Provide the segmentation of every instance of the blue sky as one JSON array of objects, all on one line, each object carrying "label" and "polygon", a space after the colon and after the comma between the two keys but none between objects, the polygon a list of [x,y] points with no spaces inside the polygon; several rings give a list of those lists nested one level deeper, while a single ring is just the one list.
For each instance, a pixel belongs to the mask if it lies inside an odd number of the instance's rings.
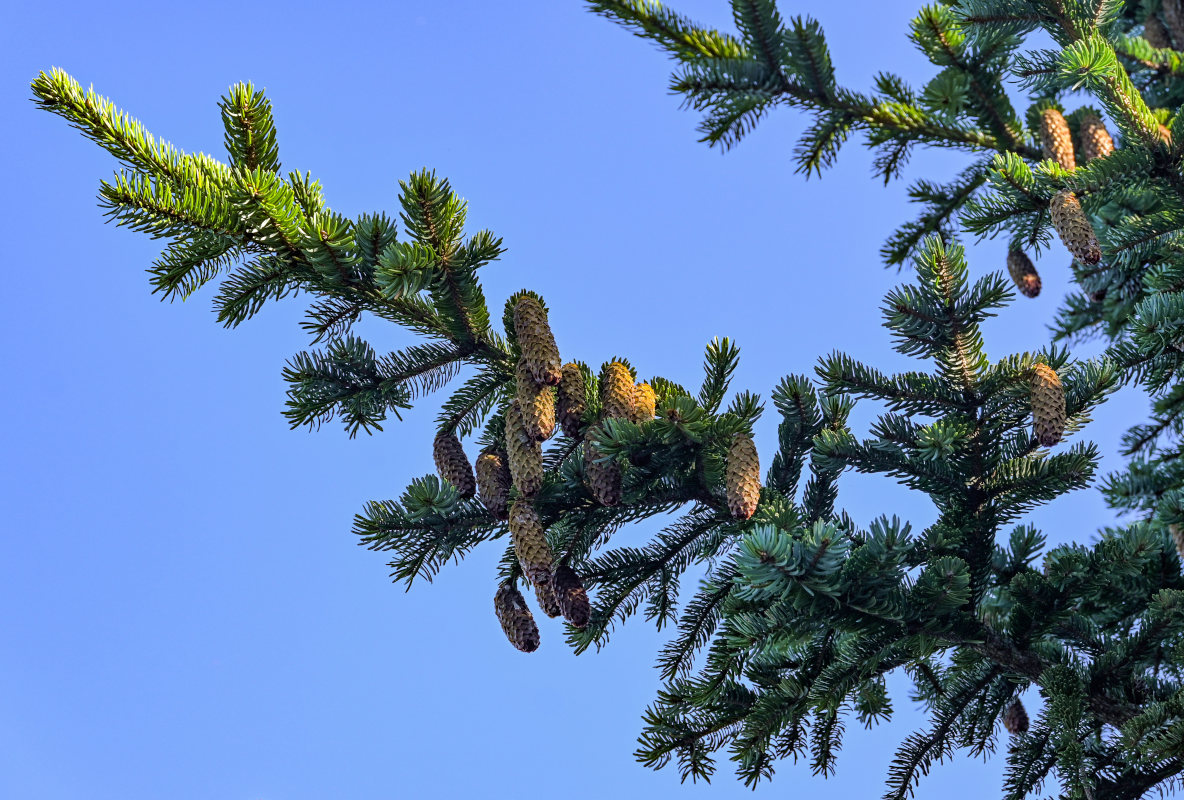
[{"label": "blue sky", "polygon": [[[389,582],[383,557],[355,545],[350,522],[367,500],[397,497],[410,479],[431,471],[432,400],[375,436],[349,440],[340,426],[291,431],[283,417],[283,361],[308,345],[298,325],[305,298],[277,304],[234,331],[214,323],[210,287],[185,303],[161,304],[143,273],[164,244],[103,222],[94,197],[118,162],[29,99],[28,81],[57,65],[180,148],[225,159],[217,101],[235,81],[253,81],[274,103],[283,170],[308,170],[323,183],[330,207],[347,215],[396,209],[397,180],[424,166],[436,169],[469,201],[469,224],[501,234],[509,252],[482,275],[492,309],[522,286],[544,294],[563,356],[595,363],[625,353],[641,373],[696,384],[706,341],[727,334],[743,347],[735,385],[767,395],[785,373],[811,373],[818,357],[837,348],[885,369],[904,367],[879,319],[881,295],[910,276],[879,266],[878,246],[909,214],[903,181],[885,188],[870,178],[871,156],[854,140],[821,181],[794,175],[791,151],[805,118],[783,109],[726,156],[696,142],[697,117],[666,92],[670,64],[650,45],[584,10],[581,2],[261,3],[13,5],[0,52],[11,187],[0,199],[7,234],[7,284],[0,296],[6,382],[0,496],[8,513],[0,547],[0,798],[299,800],[306,798],[499,797],[554,790],[569,798],[750,796],[722,762],[713,785],[680,786],[674,768],[652,773],[632,760],[641,714],[659,684],[651,662],[665,635],[634,619],[599,654],[571,655],[556,622],[541,617],[542,649],[526,656],[507,645],[491,610],[499,542],[407,593]],[[887,67],[921,84],[931,72],[905,36],[915,3],[784,1],[784,13],[809,13],[824,22],[841,83],[863,89]],[[759,795],[875,798],[896,744],[922,721],[896,681],[897,720],[868,732],[851,722],[837,776],[825,781],[788,762]],[[1040,260],[1043,296],[1017,302],[985,327],[991,356],[1038,348],[1069,279],[1068,255],[1057,250]],[[930,504],[883,478],[846,475],[838,502],[861,522],[893,512],[922,526],[934,518]],[[1089,539],[1112,515],[1092,490],[1067,496],[1031,515],[1054,542]],[[917,798],[996,798],[1003,764],[958,758],[921,783]],[[1104,406],[1087,431],[1113,469],[1121,431],[1145,414],[1146,400],[1128,389]],[[927,152],[914,157],[909,176],[952,177],[966,156]],[[700,20],[731,28],[726,0],[681,0],[670,5]],[[410,343],[408,334],[367,320],[358,329],[381,353]],[[1004,241],[969,248],[974,273],[1004,268]],[[763,462],[771,460],[776,422],[771,407],[756,431]],[[623,530],[614,545],[644,542],[653,525]],[[865,402],[853,419],[862,434],[876,409]]]}]

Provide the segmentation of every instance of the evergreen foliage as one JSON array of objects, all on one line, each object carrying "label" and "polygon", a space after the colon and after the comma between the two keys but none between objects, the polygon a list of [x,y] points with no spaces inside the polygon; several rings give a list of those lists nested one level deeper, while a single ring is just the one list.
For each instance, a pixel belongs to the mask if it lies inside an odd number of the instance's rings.
[{"label": "evergreen foliage", "polygon": [[[492,589],[496,616],[512,645],[528,653],[546,642],[518,584],[525,582],[577,654],[606,644],[615,626],[638,613],[673,633],[657,659],[665,685],[647,712],[637,758],[655,768],[674,762],[683,778],[710,778],[722,753],[748,785],[772,776],[779,759],[803,756],[816,773],[832,773],[849,717],[870,726],[893,716],[885,677],[905,671],[930,725],[904,738],[887,780],[887,798],[905,798],[936,760],[995,752],[1007,730],[1005,798],[1027,798],[1054,777],[1064,798],[1134,798],[1179,785],[1184,766],[1184,581],[1177,544],[1184,521],[1184,211],[1183,142],[1184,6],[1177,0],[962,0],[923,7],[909,34],[936,69],[920,90],[885,72],[865,94],[839,86],[819,22],[782,16],[773,0],[732,0],[736,34],[707,29],[652,0],[592,0],[589,7],[659,45],[678,62],[671,87],[704,116],[700,131],[711,146],[733,147],[777,104],[803,109],[814,118],[795,151],[799,171],[820,174],[856,131],[876,150],[876,176],[895,180],[918,145],[967,151],[964,171],[945,182],[919,179],[908,192],[922,210],[883,246],[888,265],[914,265],[916,277],[886,295],[882,314],[899,350],[924,366],[891,376],[839,352],[823,357],[814,376],[788,375],[770,394],[779,422],[774,452],[760,459],[751,428],[766,406],[756,394],[729,391],[740,350],[726,338],[708,343],[700,387],[638,372],[623,356],[566,353],[550,332],[544,299],[525,289],[508,298],[496,328],[478,277],[504,250],[495,233],[468,231],[467,206],[444,179],[424,169],[400,183],[398,221],[381,213],[349,219],[328,209],[318,181],[296,171],[283,175],[270,101],[250,84],[237,84],[220,100],[228,161],[180,152],[58,68],[33,80],[34,100],[110,151],[123,167],[99,195],[112,220],[169,243],[148,273],[153,290],[174,301],[222,278],[213,298],[220,323],[234,328],[272,301],[302,292],[315,296],[303,326],[317,350],[296,354],[284,369],[292,427],[340,420],[350,435],[380,431],[388,417],[447,387],[433,450],[439,473],[414,480],[398,500],[371,501],[354,520],[361,544],[388,555],[393,579],[410,585],[490,539],[506,548]],[[1076,436],[1111,390],[1135,381],[1153,397],[1152,417],[1125,436],[1128,468],[1101,481],[1107,499],[1132,520],[1104,530],[1097,543],[1044,549],[1044,534],[1022,521],[1026,512],[1094,481],[1099,452]],[[1104,358],[1077,362],[1062,345],[990,360],[978,326],[1015,296],[1041,290],[1027,254],[1057,248],[1053,225],[1073,254],[1077,287],[1056,317],[1054,339],[1109,338]],[[939,519],[920,532],[891,514],[859,522],[837,507],[839,476],[846,470],[887,475],[932,499]],[[1013,280],[996,271],[972,280],[958,238],[1008,236]],[[384,356],[350,330],[364,312],[403,326],[424,341]],[[659,514],[673,519],[642,547],[609,547],[614,531]],[[860,399],[880,402],[885,411],[862,438],[847,423]],[[680,604],[682,573],[706,562],[706,579]],[[1028,37],[1044,33],[1057,49],[1027,49]],[[1025,710],[1018,697],[1036,687],[1042,707]],[[1009,82],[1028,94],[1022,112],[1008,98]]]}]

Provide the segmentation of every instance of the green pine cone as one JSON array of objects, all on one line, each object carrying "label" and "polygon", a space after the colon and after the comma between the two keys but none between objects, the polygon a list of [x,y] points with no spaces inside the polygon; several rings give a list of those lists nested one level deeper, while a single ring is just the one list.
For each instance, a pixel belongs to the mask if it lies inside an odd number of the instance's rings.
[{"label": "green pine cone", "polygon": [[585,481],[593,497],[603,506],[615,506],[620,502],[622,477],[619,465],[614,461],[597,462],[601,455],[591,439],[591,435],[596,428],[589,430],[589,436],[584,443],[584,471]]},{"label": "green pine cone", "polygon": [[1097,158],[1109,156],[1115,150],[1113,140],[1102,121],[1094,114],[1090,113],[1082,117],[1079,132],[1082,145],[1081,149],[1082,163],[1087,163]]},{"label": "green pine cone", "polygon": [[1041,118],[1040,131],[1043,154],[1046,159],[1051,159],[1067,170],[1075,170],[1076,162],[1070,129],[1067,122],[1061,112],[1054,108],[1049,108],[1042,111]]},{"label": "green pine cone", "polygon": [[582,418],[587,406],[585,379],[582,372],[573,361],[562,366],[562,376],[557,391],[557,413],[560,425],[567,436],[575,439],[579,437]]},{"label": "green pine cone", "polygon": [[476,481],[479,499],[496,519],[503,520],[508,519],[508,499],[512,481],[507,463],[508,457],[503,453],[485,452],[476,461]]},{"label": "green pine cone", "polygon": [[537,383],[532,375],[527,359],[523,356],[518,362],[516,370],[516,396],[526,434],[535,441],[541,442],[551,437],[555,427],[555,393],[551,387]]},{"label": "green pine cone", "polygon": [[1046,364],[1040,363],[1034,366],[1031,377],[1031,403],[1033,412],[1035,434],[1040,446],[1050,447],[1058,443],[1062,438],[1066,424],[1066,404],[1063,386],[1055,371]]},{"label": "green pine cone", "polygon": [[633,412],[634,383],[628,368],[623,364],[615,361],[606,365],[602,371],[599,384],[601,401],[604,417],[618,419],[631,419]]},{"label": "green pine cone", "polygon": [[561,362],[558,349],[548,321],[547,313],[536,299],[528,295],[523,295],[516,304],[514,311],[514,326],[519,348],[535,381],[542,385],[557,385],[561,379]]},{"label": "green pine cone", "polygon": [[519,500],[512,504],[509,514],[509,527],[516,555],[524,574],[536,585],[550,583],[553,558],[541,521],[532,504],[527,500]]},{"label": "green pine cone", "polygon": [[1093,229],[1080,204],[1079,200],[1073,192],[1064,188],[1052,196],[1050,203],[1050,212],[1053,225],[1063,242],[1078,260],[1087,265],[1097,264],[1101,258],[1100,246]]},{"label": "green pine cone", "polygon": [[525,429],[520,409],[515,401],[510,404],[505,416],[505,436],[508,466],[513,484],[524,497],[534,496],[542,486],[543,474],[542,454],[540,444],[529,436]]}]

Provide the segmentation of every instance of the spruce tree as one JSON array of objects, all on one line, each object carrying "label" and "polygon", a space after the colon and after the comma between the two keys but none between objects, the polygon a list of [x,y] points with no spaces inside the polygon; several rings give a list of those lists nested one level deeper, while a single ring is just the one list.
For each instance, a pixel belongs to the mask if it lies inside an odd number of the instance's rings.
[{"label": "spruce tree", "polygon": [[[527,653],[564,635],[577,654],[605,644],[614,626],[639,612],[676,630],[657,660],[666,684],[648,711],[637,757],[655,768],[674,761],[683,777],[711,778],[721,751],[747,784],[770,777],[780,758],[805,756],[817,773],[833,771],[847,716],[872,725],[892,716],[885,675],[904,670],[931,724],[905,737],[887,779],[887,797],[904,798],[937,759],[995,752],[1006,730],[1006,798],[1026,798],[1054,776],[1065,798],[1134,798],[1178,785],[1184,766],[1184,583],[1179,551],[1184,520],[1184,257],[1178,253],[1184,214],[1178,107],[1184,94],[1184,8],[1179,1],[970,0],[922,8],[910,35],[937,69],[922,90],[883,72],[869,94],[839,87],[818,22],[783,18],[772,0],[732,0],[737,34],[707,29],[650,0],[589,4],[669,52],[679,64],[671,87],[704,114],[704,141],[731,148],[778,103],[803,108],[816,118],[796,150],[801,172],[820,172],[857,129],[876,150],[878,177],[895,180],[916,145],[953,148],[969,153],[967,169],[947,183],[918,180],[909,194],[923,209],[883,247],[884,262],[913,268],[915,276],[888,294],[881,310],[899,352],[919,359],[917,370],[890,375],[838,352],[823,357],[813,376],[790,374],[772,391],[778,441],[754,443],[751,427],[766,408],[757,394],[729,391],[740,351],[728,338],[709,342],[698,387],[637,372],[624,354],[567,353],[551,334],[545,299],[525,289],[507,298],[500,320],[488,309],[478,272],[504,252],[496,234],[467,226],[467,206],[446,180],[425,169],[402,181],[398,222],[381,212],[349,219],[327,208],[318,181],[295,170],[282,175],[270,101],[250,83],[235,84],[221,101],[228,161],[165,146],[111,103],[55,68],[32,81],[34,100],[110,151],[124,166],[113,183],[101,182],[100,201],[117,223],[169,242],[149,271],[152,288],[172,301],[221,278],[214,299],[219,321],[234,328],[272,301],[303,291],[315,297],[303,326],[315,347],[289,360],[286,416],[294,429],[339,419],[351,435],[373,432],[426,395],[444,390],[435,441],[420,448],[438,472],[415,480],[397,500],[373,500],[354,520],[362,543],[388,556],[394,579],[409,585],[492,539],[505,549],[489,595],[510,644]],[[1140,384],[1153,397],[1153,417],[1127,435],[1128,468],[1101,483],[1114,508],[1135,513],[1092,543],[1044,549],[1045,536],[1023,520],[1031,509],[1094,481],[1099,452],[1078,436],[1096,405],[1126,382]],[[1057,316],[1052,344],[1035,351],[990,360],[978,326],[1017,295],[1041,291],[1031,258],[1046,250],[1072,254],[1077,287]],[[847,469],[889,476],[933,500],[939,519],[919,532],[892,514],[854,520],[837,505],[839,476]],[[418,345],[382,356],[350,329],[367,312],[422,336]],[[1001,235],[1009,239],[1009,264],[971,276],[959,238]],[[659,514],[675,518],[643,547],[609,547],[618,528]],[[1064,346],[1091,334],[1110,339],[1104,358],[1076,361]],[[885,411],[865,434],[847,424],[855,402],[871,399]],[[701,561],[712,566],[692,597],[679,605],[680,576]],[[1021,116],[1006,91],[1017,85],[1029,102]],[[1024,708],[1018,697],[1035,686],[1041,707]],[[1051,36],[1054,50],[1027,46],[1037,35]]]}]

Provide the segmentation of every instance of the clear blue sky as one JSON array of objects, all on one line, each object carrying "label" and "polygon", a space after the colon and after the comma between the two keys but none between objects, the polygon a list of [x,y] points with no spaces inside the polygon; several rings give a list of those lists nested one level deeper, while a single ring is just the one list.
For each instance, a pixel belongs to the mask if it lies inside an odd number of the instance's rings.
[{"label": "clear blue sky", "polygon": [[[346,215],[396,209],[397,180],[426,165],[445,175],[470,203],[470,224],[503,235],[509,253],[483,273],[492,309],[524,285],[545,295],[563,356],[595,363],[626,353],[642,373],[697,383],[704,344],[716,334],[736,338],[744,355],[735,385],[767,395],[783,374],[812,371],[818,357],[837,348],[887,369],[903,367],[879,321],[881,295],[910,276],[881,268],[877,248],[909,214],[903,181],[885,189],[870,178],[870,155],[854,140],[821,182],[794,175],[790,152],[805,119],[782,109],[727,156],[696,142],[697,117],[666,92],[670,65],[658,51],[571,1],[132,4],[64,2],[10,5],[0,50],[9,188],[0,199],[5,232],[3,451],[4,534],[0,540],[0,797],[27,800],[301,800],[317,798],[509,797],[544,792],[574,798],[749,797],[724,760],[713,785],[680,786],[674,769],[653,773],[632,760],[641,714],[659,684],[651,662],[665,635],[634,619],[598,654],[572,656],[555,621],[541,619],[542,649],[526,656],[507,645],[491,610],[499,542],[406,594],[389,582],[383,557],[356,546],[349,525],[366,500],[397,497],[410,479],[431,471],[432,401],[376,436],[350,441],[339,426],[291,432],[282,416],[284,360],[308,345],[298,325],[305,298],[270,307],[236,331],[215,324],[208,289],[184,304],[161,304],[143,273],[164,243],[103,222],[94,197],[118,165],[106,152],[27,100],[36,73],[58,65],[181,148],[225,158],[217,100],[237,80],[265,87],[274,105],[283,166],[321,179],[330,206]],[[841,82],[863,89],[887,67],[921,83],[932,72],[904,37],[915,2],[784,1],[785,13],[811,13],[825,24]],[[866,733],[852,720],[836,778],[811,778],[807,764],[785,763],[760,795],[876,798],[894,747],[920,720],[896,681],[897,721]],[[991,356],[1039,347],[1068,279],[1068,255],[1058,250],[1038,262],[1046,290],[1035,302],[1022,299],[985,327]],[[860,521],[895,512],[922,526],[934,518],[930,504],[883,478],[844,476],[839,502]],[[1092,490],[1065,497],[1031,516],[1055,541],[1087,540],[1112,516]],[[996,798],[1003,764],[962,759],[936,768],[917,798]],[[1112,469],[1122,429],[1145,414],[1146,400],[1129,390],[1105,405],[1085,434],[1100,444]],[[965,158],[946,153],[917,155],[908,174],[948,178]],[[673,7],[730,29],[726,0],[678,0]],[[381,353],[409,343],[409,336],[368,321],[359,328]],[[1003,268],[1004,241],[970,248],[974,273]],[[776,419],[770,407],[757,432],[763,462],[771,460]],[[621,532],[617,544],[638,544],[655,530],[644,525]],[[876,409],[865,402],[854,418],[860,434]]]}]

